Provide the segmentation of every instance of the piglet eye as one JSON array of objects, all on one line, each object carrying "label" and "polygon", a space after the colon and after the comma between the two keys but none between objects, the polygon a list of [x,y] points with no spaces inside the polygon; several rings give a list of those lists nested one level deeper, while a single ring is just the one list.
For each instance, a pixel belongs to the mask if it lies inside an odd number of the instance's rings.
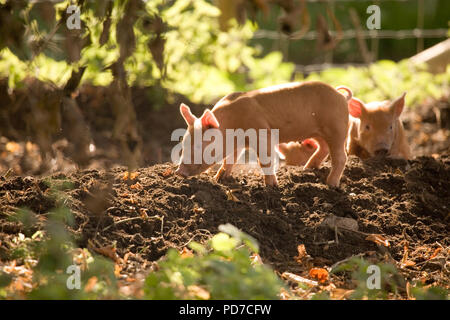
[{"label": "piglet eye", "polygon": [[365,128],[366,130],[370,130],[370,126],[368,125],[366,125]]}]

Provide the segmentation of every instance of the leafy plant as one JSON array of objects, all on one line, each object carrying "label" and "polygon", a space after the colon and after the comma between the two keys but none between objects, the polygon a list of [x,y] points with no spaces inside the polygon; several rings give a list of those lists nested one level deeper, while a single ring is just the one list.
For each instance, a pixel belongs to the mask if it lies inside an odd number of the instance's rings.
[{"label": "leafy plant", "polygon": [[[65,23],[67,18],[66,9],[71,2],[67,0],[50,7],[40,8],[40,4],[30,4],[14,9],[27,32],[20,44],[30,52],[27,57],[21,57],[16,49],[5,46],[0,52],[0,75],[8,78],[8,84],[11,89],[22,86],[26,77],[32,77],[61,86],[67,82],[72,70],[77,70],[82,66],[87,67],[82,79],[82,83],[91,83],[95,85],[109,85],[118,74],[114,74],[113,65],[123,60],[128,86],[160,86],[170,92],[181,93],[195,102],[209,102],[213,99],[234,91],[246,90],[288,81],[293,73],[293,65],[282,61],[280,52],[274,52],[260,58],[260,50],[247,45],[256,27],[250,21],[239,27],[236,22],[230,22],[230,27],[226,32],[221,30],[219,24],[220,10],[205,0],[181,0],[174,2],[159,0],[143,2],[139,0],[92,2],[80,2],[82,26],[80,31],[66,30]],[[37,38],[41,39],[40,49],[28,48],[26,42]],[[42,12],[45,8],[49,12],[54,9],[55,21],[46,21]],[[71,56],[80,56],[76,61]],[[74,43],[70,44],[72,37]]]},{"label": "leafy plant", "polygon": [[[369,299],[377,299],[379,298],[386,299],[390,293],[396,294],[398,289],[400,279],[395,266],[388,263],[378,263],[374,265],[367,260],[355,257],[348,261],[339,265],[332,270],[331,273],[348,272],[352,272],[352,278],[356,285],[355,290],[351,296],[351,299],[361,299],[365,297]],[[372,270],[368,270],[369,266],[374,266],[379,269],[379,274],[373,275],[379,277],[379,288],[372,288],[368,287],[369,278],[372,274]]]},{"label": "leafy plant", "polygon": [[[70,209],[65,206],[68,196],[63,192],[72,188],[70,181],[49,178],[46,182],[50,189],[49,193],[58,206],[49,212],[43,230],[36,231],[32,236],[27,237],[20,232],[12,241],[12,252],[9,258],[12,262],[12,266],[0,268],[0,297],[7,298],[52,299],[86,299],[115,298],[119,297],[114,270],[114,263],[104,257],[92,254],[86,249],[77,249],[72,238],[72,234],[67,230],[67,225],[71,225],[74,221]],[[30,220],[35,219],[35,215],[31,210],[20,209],[13,219],[22,223],[25,228],[30,225]],[[80,288],[69,288],[67,283],[70,276],[70,266],[77,266],[80,270]],[[15,260],[23,260],[24,264],[17,268]],[[95,286],[91,283],[95,277]],[[28,275],[25,279],[23,273]],[[9,273],[4,272],[10,269]],[[18,272],[13,272],[18,268]]]},{"label": "leafy plant", "polygon": [[[367,260],[358,257],[354,257],[348,261],[339,265],[332,270],[331,273],[351,272],[352,282],[356,283],[356,287],[350,298],[353,299],[385,299],[392,295],[398,295],[400,287],[405,288],[407,284],[394,265],[382,262],[374,264]],[[413,285],[411,288],[411,297],[417,299],[447,299],[450,297],[448,290],[437,286],[426,288],[420,285]],[[372,280],[373,276],[379,276],[379,288],[369,288],[368,283]],[[379,269],[378,275],[369,267]]]},{"label": "leafy plant", "polygon": [[418,300],[450,300],[450,292],[442,287],[434,286],[426,288],[421,285],[417,284],[417,285],[412,287],[411,290],[411,296]]},{"label": "leafy plant", "polygon": [[406,100],[407,105],[412,106],[418,105],[430,98],[439,98],[450,93],[450,67],[447,67],[447,72],[436,75],[428,72],[425,66],[412,65],[409,60],[404,60],[398,63],[387,60],[381,60],[367,67],[331,68],[318,73],[313,73],[305,78],[301,75],[297,75],[296,79],[300,81],[307,80],[311,80],[322,81],[334,86],[343,85],[347,86],[352,89],[355,96],[366,102],[377,101],[396,98],[407,91]]},{"label": "leafy plant", "polygon": [[257,252],[257,244],[255,240],[244,234],[231,225],[226,225],[220,229],[225,232],[218,233],[209,241],[206,247],[192,241],[190,248],[194,251],[181,253],[173,249],[169,250],[166,257],[160,262],[158,270],[150,274],[146,279],[144,287],[145,298],[150,299],[277,299],[280,291],[283,287],[281,281],[270,268],[262,264],[253,264],[250,256],[252,252]]}]

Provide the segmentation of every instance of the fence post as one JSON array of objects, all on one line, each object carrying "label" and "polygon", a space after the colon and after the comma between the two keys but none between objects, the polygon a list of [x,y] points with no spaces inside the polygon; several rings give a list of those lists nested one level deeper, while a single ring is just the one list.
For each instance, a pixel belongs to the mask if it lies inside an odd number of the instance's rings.
[{"label": "fence post", "polygon": [[349,10],[350,16],[352,23],[354,26],[359,49],[360,49],[361,54],[365,63],[369,64],[372,60],[372,58],[370,52],[368,51],[367,44],[364,37],[361,26],[359,17],[355,9],[354,8],[350,8]]},{"label": "fence post", "polygon": [[[424,0],[418,0],[418,4],[417,21],[417,28],[418,30],[422,30],[424,26]],[[417,53],[418,53],[424,50],[424,40],[422,32],[418,35],[417,40]]]},{"label": "fence post", "polygon": [[[379,38],[378,31],[379,30],[375,29],[371,31],[374,33],[371,37],[371,53],[373,61],[374,61],[378,60],[379,48]],[[380,0],[376,0],[375,3],[375,5],[380,6]]]}]

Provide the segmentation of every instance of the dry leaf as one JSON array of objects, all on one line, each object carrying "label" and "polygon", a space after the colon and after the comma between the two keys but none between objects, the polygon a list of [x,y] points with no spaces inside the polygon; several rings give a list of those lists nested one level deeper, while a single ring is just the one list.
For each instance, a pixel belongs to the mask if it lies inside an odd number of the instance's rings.
[{"label": "dry leaf", "polygon": [[181,252],[180,251],[181,258],[187,258],[192,257],[194,256],[193,252],[186,247],[185,246]]},{"label": "dry leaf", "polygon": [[382,245],[386,247],[389,247],[390,245],[388,240],[382,236],[380,235],[374,234],[370,234],[364,239],[366,240],[374,242],[378,245]]},{"label": "dry leaf", "polygon": [[308,256],[307,251],[306,253],[306,249],[304,245],[304,244],[300,244],[302,245],[298,245],[297,249],[298,253],[298,255],[294,257],[295,261],[300,264],[302,263],[304,258]]},{"label": "dry leaf", "polygon": [[210,298],[210,293],[202,287],[194,285],[190,285],[192,286],[188,286],[187,288],[190,294],[195,296],[196,298],[205,300],[209,300]]},{"label": "dry leaf", "polygon": [[407,245],[404,245],[404,252],[402,260],[400,264],[400,268],[405,268],[403,267],[411,266],[415,265],[415,262],[408,260],[408,256],[409,250]]},{"label": "dry leaf", "polygon": [[130,186],[131,189],[141,190],[143,189],[142,185],[138,182]]},{"label": "dry leaf", "polygon": [[406,283],[406,291],[408,300],[415,300],[414,296],[411,295],[411,285],[409,281],[407,282]]},{"label": "dry leaf", "polygon": [[132,172],[130,175],[130,180],[135,180],[137,178],[138,174],[138,172]]},{"label": "dry leaf", "polygon": [[116,264],[114,266],[114,276],[115,274],[116,278],[120,278],[121,274],[119,273],[122,271],[122,267],[120,265]]},{"label": "dry leaf", "polygon": [[410,260],[407,260],[401,263],[401,268],[410,266],[414,266],[416,264],[415,262]]},{"label": "dry leaf", "polygon": [[340,288],[336,288],[330,292],[330,295],[331,299],[338,300],[348,299],[354,291],[355,290],[349,290]]},{"label": "dry leaf", "polygon": [[252,265],[258,264],[259,265],[263,264],[262,260],[259,254],[255,253],[254,253],[250,256],[251,262]]},{"label": "dry leaf", "polygon": [[98,278],[96,276],[92,276],[94,277],[89,278],[84,288],[84,291],[87,292],[91,292],[94,288],[98,281]]},{"label": "dry leaf", "polygon": [[327,281],[328,279],[328,272],[326,269],[320,268],[313,268],[309,271],[309,275],[319,281],[319,283],[323,283]]},{"label": "dry leaf", "polygon": [[239,202],[240,200],[235,196],[231,190],[227,190],[226,192],[227,198],[227,200],[230,200],[235,202]]},{"label": "dry leaf", "polygon": [[92,241],[89,240],[88,244],[89,244],[92,249],[93,250],[99,254],[111,259],[115,262],[117,263],[121,262],[121,260],[119,256],[118,256],[116,252],[116,248],[112,246],[111,245],[98,248],[94,245]]},{"label": "dry leaf", "polygon": [[127,180],[135,180],[137,178],[138,174],[137,172],[130,172],[126,171],[123,176],[122,179],[126,181]]},{"label": "dry leaf", "polygon": [[140,210],[139,208],[140,215],[143,220],[147,220],[149,218],[146,211],[147,211],[147,209],[141,208]]},{"label": "dry leaf", "polygon": [[281,300],[289,300],[291,297],[289,293],[283,288],[282,290],[281,288],[280,295]]},{"label": "dry leaf", "polygon": [[163,177],[167,178],[169,176],[173,174],[173,170],[170,168],[167,169],[162,173]]},{"label": "dry leaf", "polygon": [[20,151],[21,148],[19,144],[15,142],[7,142],[5,148],[8,152],[13,153]]},{"label": "dry leaf", "polygon": [[123,262],[125,265],[128,261],[129,256],[132,255],[132,252],[128,252],[124,255]]},{"label": "dry leaf", "polygon": [[441,247],[438,247],[429,258],[429,260],[433,259],[439,254],[442,249]]},{"label": "dry leaf", "polygon": [[194,213],[198,213],[201,214],[205,212],[205,209],[203,208],[196,207],[193,209]]}]

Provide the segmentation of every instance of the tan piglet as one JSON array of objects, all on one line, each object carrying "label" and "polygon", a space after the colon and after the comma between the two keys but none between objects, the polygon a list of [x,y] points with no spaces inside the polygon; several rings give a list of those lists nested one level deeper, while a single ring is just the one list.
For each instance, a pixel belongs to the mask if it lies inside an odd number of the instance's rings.
[{"label": "tan piglet", "polygon": [[[203,152],[212,142],[206,141],[196,141],[192,137],[197,132],[202,133],[211,128],[219,130],[225,137],[227,129],[241,130],[255,129],[259,131],[265,128],[269,133],[273,129],[279,129],[279,143],[286,143],[292,141],[302,141],[307,138],[312,138],[317,141],[318,147],[305,165],[306,168],[317,168],[329,153],[331,157],[331,170],[327,178],[327,184],[334,187],[338,187],[347,160],[345,145],[349,120],[347,102],[351,98],[351,91],[346,89],[350,94],[347,99],[334,88],[322,82],[312,81],[300,83],[289,83],[243,93],[233,93],[221,99],[212,110],[206,110],[201,118],[196,118],[187,106],[183,104],[179,108],[188,126],[187,130],[182,143],[183,147],[180,163],[176,173],[184,177],[198,174],[207,170],[213,163],[193,163],[190,158],[196,149]],[[216,175],[218,182],[230,174],[233,166],[242,151],[235,148],[229,151],[224,144],[222,149],[227,151],[223,155],[223,163]],[[277,184],[275,168],[270,165],[269,172],[264,175],[265,184],[273,186]],[[275,146],[266,145],[269,157],[276,152]],[[261,169],[267,169],[267,164],[260,163]],[[259,158],[261,150],[255,150]]]},{"label": "tan piglet", "polygon": [[352,98],[349,102],[350,123],[349,134],[347,144],[347,153],[350,155],[355,155],[363,159],[368,158],[377,154],[383,154],[389,157],[396,158],[411,159],[411,151],[405,135],[404,129],[400,117],[405,105],[405,98],[406,92],[402,96],[392,101],[372,102],[365,105],[360,99]]}]

